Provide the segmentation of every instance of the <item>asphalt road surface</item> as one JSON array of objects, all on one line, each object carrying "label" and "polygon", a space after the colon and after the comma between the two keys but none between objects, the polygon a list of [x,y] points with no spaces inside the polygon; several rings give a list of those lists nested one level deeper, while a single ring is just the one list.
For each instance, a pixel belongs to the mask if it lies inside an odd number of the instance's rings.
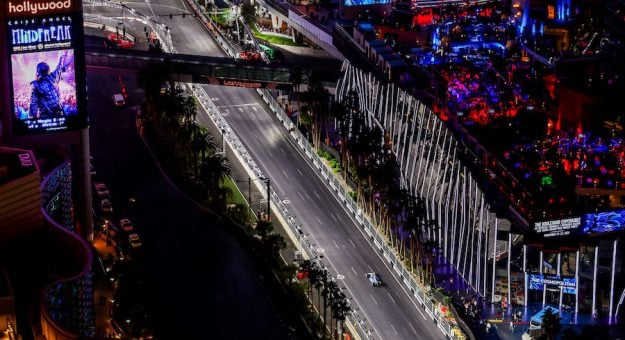
[{"label": "asphalt road surface", "polygon": [[[374,251],[349,215],[292,145],[287,134],[264,105],[254,90],[228,87],[205,86],[208,95],[215,100],[215,105],[222,111],[238,136],[264,172],[271,178],[272,188],[284,199],[288,200],[292,211],[310,240],[316,246],[324,264],[329,267],[330,273],[343,277],[338,284],[351,299],[350,303],[365,319],[365,325],[375,339],[443,339],[442,334],[394,277],[389,269]],[[224,55],[206,32],[200,22],[191,17],[164,16],[160,19],[171,28],[172,38],[178,53],[217,56]],[[176,13],[173,8],[189,11],[184,0],[156,0],[149,3],[129,3],[127,6],[146,7],[158,14]],[[372,271],[380,273],[385,284],[380,287],[372,287],[364,274]],[[205,113],[197,116],[202,124],[210,124]]]}]

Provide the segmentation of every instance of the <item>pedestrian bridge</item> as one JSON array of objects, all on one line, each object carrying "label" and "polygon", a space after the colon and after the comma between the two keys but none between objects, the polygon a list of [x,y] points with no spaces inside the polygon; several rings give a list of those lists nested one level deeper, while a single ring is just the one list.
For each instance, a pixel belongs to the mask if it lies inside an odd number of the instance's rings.
[{"label": "pedestrian bridge", "polygon": [[335,68],[321,63],[313,66],[308,63],[307,65],[279,62],[266,63],[262,61],[247,61],[228,58],[192,55],[160,53],[132,50],[114,50],[103,48],[89,47],[86,51],[86,62],[87,66],[107,67],[137,71],[150,64],[167,65],[170,74],[175,75],[178,81],[186,82],[254,88],[262,88],[291,90],[293,83],[293,73],[302,71],[300,84],[308,84],[309,78],[313,73],[322,81],[334,82],[339,78],[340,64]]}]

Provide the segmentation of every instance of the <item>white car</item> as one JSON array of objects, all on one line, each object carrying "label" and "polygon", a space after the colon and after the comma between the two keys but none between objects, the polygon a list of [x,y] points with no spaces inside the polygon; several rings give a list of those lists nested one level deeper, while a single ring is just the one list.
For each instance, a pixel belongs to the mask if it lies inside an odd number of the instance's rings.
[{"label": "white car", "polygon": [[109,199],[102,199],[100,203],[100,207],[103,212],[111,212],[113,211],[112,204]]},{"label": "white car", "polygon": [[366,276],[372,285],[373,286],[380,286],[382,285],[382,281],[380,276],[376,273],[374,272],[370,272],[372,273],[366,273]]},{"label": "white car", "polygon": [[132,232],[134,229],[132,224],[130,220],[126,218],[122,218],[121,220],[120,218],[120,225],[123,230],[127,232]]},{"label": "white car", "polygon": [[126,103],[126,101],[123,95],[118,93],[117,93],[112,96],[113,102],[116,107],[120,107],[125,105]]},{"label": "white car", "polygon": [[110,194],[109,190],[106,184],[102,183],[95,183],[95,188],[97,193],[99,197],[104,197]]},{"label": "white car", "polygon": [[129,242],[132,248],[137,248],[142,246],[142,243],[138,234],[134,233],[133,233],[128,236],[128,238]]}]

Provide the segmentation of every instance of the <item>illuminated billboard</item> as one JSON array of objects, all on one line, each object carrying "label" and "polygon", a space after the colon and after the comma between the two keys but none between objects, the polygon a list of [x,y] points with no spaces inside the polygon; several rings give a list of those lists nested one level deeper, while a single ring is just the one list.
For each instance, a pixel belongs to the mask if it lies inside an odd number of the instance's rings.
[{"label": "illuminated billboard", "polygon": [[375,5],[379,5],[390,4],[392,0],[344,0],[344,6],[358,6]]},{"label": "illuminated billboard", "polygon": [[543,290],[543,284],[552,285],[562,287],[564,293],[575,294],[576,290],[576,280],[572,277],[568,277],[550,276],[539,274],[528,274],[528,288],[532,290]]},{"label": "illuminated billboard", "polygon": [[[75,36],[74,28],[81,23],[77,15],[65,14],[9,19],[7,23],[8,43],[13,111],[14,133],[18,135],[76,129],[86,127],[86,119],[80,108],[85,97],[83,82],[76,82],[85,71],[77,73],[79,63],[75,59]],[[30,10],[31,2],[23,2],[23,7]]]},{"label": "illuminated billboard", "polygon": [[603,212],[586,214],[583,218],[582,231],[583,234],[598,234],[616,232],[625,230],[625,210],[616,210],[618,211]]}]

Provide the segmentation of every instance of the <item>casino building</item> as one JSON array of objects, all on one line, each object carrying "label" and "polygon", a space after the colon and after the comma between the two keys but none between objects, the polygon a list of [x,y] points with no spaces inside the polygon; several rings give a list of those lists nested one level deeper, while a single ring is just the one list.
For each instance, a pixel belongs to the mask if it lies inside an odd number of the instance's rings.
[{"label": "casino building", "polygon": [[[551,112],[528,104],[510,123],[486,125],[480,134],[467,123],[471,119],[452,112],[444,115],[433,111],[395,86],[378,83],[373,77],[347,64],[336,91],[338,101],[353,91],[362,99],[361,108],[367,114],[370,124],[383,128],[400,165],[403,187],[427,201],[428,219],[436,221],[424,232],[437,246],[441,261],[436,272],[438,287],[476,292],[488,301],[507,308],[506,312],[521,309],[529,315],[547,305],[557,308],[571,323],[590,323],[593,315],[602,322],[614,323],[622,319],[625,296],[624,263],[625,198],[623,110],[623,61],[617,57],[623,52],[623,1],[611,1],[602,7],[591,1],[557,0],[510,1],[511,19],[516,22],[523,64],[515,65],[532,69],[552,69],[542,81],[549,91],[554,107]],[[380,100],[367,100],[372,92]]]}]

